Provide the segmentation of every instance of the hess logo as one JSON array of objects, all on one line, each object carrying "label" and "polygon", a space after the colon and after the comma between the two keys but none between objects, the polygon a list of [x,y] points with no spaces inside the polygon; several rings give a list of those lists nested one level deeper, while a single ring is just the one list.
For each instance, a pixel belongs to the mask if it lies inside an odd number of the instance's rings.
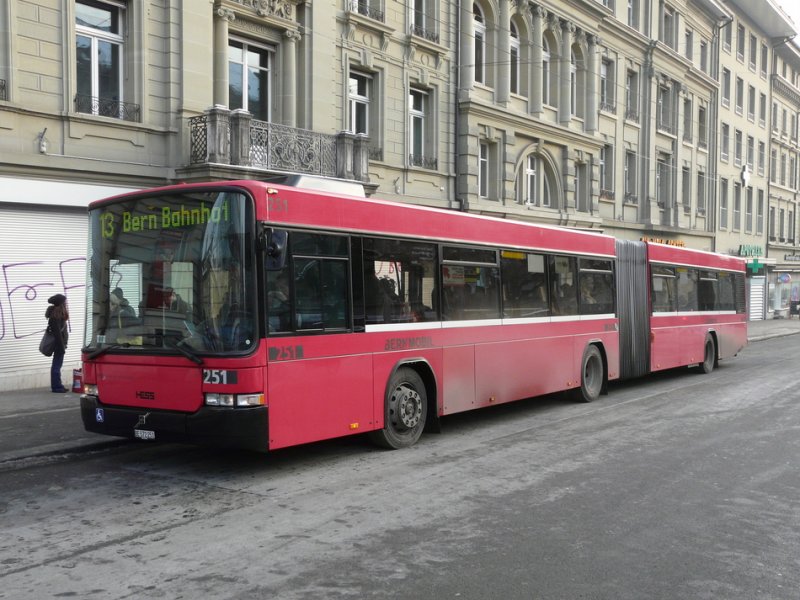
[{"label": "hess logo", "polygon": [[150,391],[135,391],[135,398],[142,400],[155,400],[155,393]]}]

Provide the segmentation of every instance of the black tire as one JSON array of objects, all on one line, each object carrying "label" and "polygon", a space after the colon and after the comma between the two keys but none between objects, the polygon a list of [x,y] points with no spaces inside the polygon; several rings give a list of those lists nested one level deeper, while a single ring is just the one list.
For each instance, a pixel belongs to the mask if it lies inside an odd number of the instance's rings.
[{"label": "black tire", "polygon": [[704,346],[704,360],[698,365],[703,374],[710,374],[715,368],[717,360],[715,343],[713,339],[710,335],[707,335]]},{"label": "black tire", "polygon": [[575,396],[578,401],[585,402],[592,402],[599,398],[602,391],[605,378],[605,371],[601,354],[596,345],[588,345],[584,351],[581,364],[581,388],[575,390]]},{"label": "black tire", "polygon": [[401,367],[392,376],[387,387],[384,406],[385,412],[384,428],[369,434],[372,441],[379,446],[390,449],[398,449],[408,447],[417,442],[420,437],[425,426],[427,415],[427,395],[424,383],[418,373],[411,368]]}]

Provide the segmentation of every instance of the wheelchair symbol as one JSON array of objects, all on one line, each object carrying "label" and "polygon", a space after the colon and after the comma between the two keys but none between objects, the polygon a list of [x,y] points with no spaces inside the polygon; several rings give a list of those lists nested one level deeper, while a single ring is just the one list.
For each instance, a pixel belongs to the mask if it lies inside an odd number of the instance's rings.
[{"label": "wheelchair symbol", "polygon": [[104,421],[104,409],[100,408],[97,408],[96,411],[95,416],[96,418],[96,422],[101,423],[105,422]]}]

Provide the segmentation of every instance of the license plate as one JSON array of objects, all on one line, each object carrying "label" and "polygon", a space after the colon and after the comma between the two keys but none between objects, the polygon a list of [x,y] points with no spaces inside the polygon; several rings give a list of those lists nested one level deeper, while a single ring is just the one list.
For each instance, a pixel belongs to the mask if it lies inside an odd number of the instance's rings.
[{"label": "license plate", "polygon": [[135,429],[134,432],[134,437],[139,439],[146,440],[155,440],[155,432],[151,430],[147,430]]}]

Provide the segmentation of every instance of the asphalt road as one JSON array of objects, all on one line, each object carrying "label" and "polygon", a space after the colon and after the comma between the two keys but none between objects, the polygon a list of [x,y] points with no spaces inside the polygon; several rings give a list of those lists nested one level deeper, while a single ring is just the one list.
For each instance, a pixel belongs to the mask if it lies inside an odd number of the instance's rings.
[{"label": "asphalt road", "polygon": [[[586,406],[556,395],[444,419],[444,433],[425,436],[416,447],[396,452],[375,450],[359,437],[290,449],[265,456],[178,446],[122,443],[91,447],[91,451],[36,453],[0,461],[0,598],[213,598],[344,599],[348,598],[571,599],[796,599],[800,588],[800,393],[796,376],[800,338],[793,336],[753,344],[707,377],[684,369],[612,387],[610,395]],[[64,422],[68,414],[43,412],[37,418]],[[19,415],[30,431],[36,430],[28,416]]]}]

